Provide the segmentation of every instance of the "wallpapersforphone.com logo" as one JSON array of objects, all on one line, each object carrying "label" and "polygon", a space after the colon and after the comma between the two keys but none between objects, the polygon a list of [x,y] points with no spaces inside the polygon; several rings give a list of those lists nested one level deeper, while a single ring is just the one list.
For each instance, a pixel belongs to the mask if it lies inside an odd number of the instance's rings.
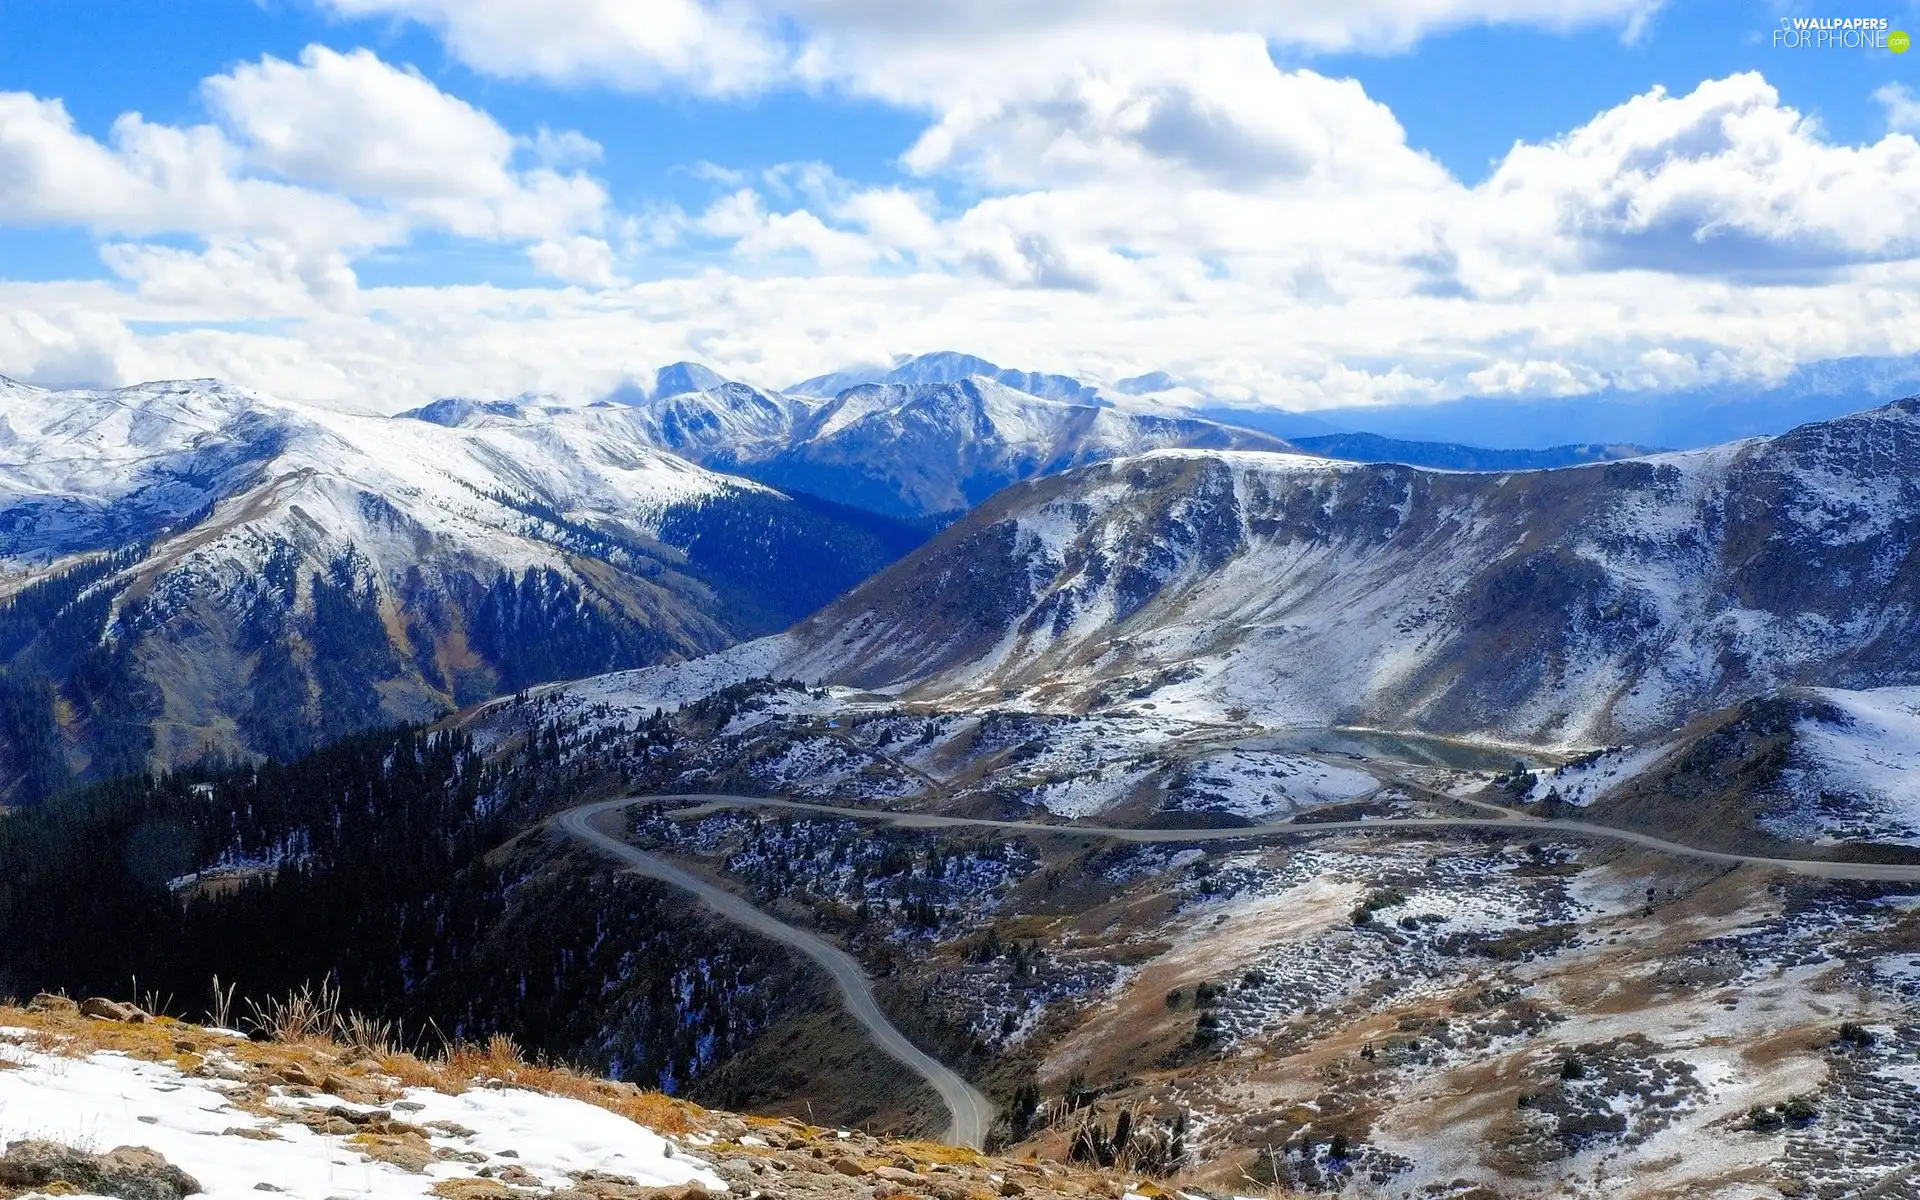
[{"label": "wallpapersforphone.com logo", "polygon": [[1779,27],[1772,31],[1772,43],[1775,48],[1794,49],[1876,50],[1904,53],[1912,46],[1908,32],[1891,28],[1889,19],[1869,17],[1781,17]]}]

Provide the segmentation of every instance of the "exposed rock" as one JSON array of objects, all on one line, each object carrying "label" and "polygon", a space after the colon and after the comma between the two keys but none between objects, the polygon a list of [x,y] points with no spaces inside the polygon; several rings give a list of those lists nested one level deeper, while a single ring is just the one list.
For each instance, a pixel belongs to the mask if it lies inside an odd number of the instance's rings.
[{"label": "exposed rock", "polygon": [[237,1126],[228,1128],[223,1131],[222,1136],[232,1136],[250,1140],[265,1141],[282,1140],[277,1132],[272,1127],[245,1127]]},{"label": "exposed rock", "polygon": [[142,1147],[120,1147],[100,1156],[50,1141],[30,1140],[10,1143],[5,1155],[0,1157],[0,1187],[42,1189],[61,1183],[79,1191],[126,1200],[179,1200],[202,1191],[200,1183],[153,1151]]},{"label": "exposed rock", "polygon": [[102,1193],[125,1200],[176,1200],[203,1191],[198,1181],[170,1163],[162,1155],[143,1147],[120,1147],[101,1157],[99,1178],[94,1186]]},{"label": "exposed rock", "polygon": [[841,1157],[833,1161],[831,1165],[833,1170],[839,1174],[852,1177],[858,1177],[868,1174],[868,1170],[857,1161],[847,1157]]},{"label": "exposed rock", "polygon": [[409,1132],[396,1135],[383,1133],[362,1132],[349,1139],[352,1145],[369,1158],[396,1166],[413,1173],[421,1173],[435,1161],[433,1150],[428,1141],[417,1133]]},{"label": "exposed rock", "polygon": [[143,1023],[150,1019],[148,1014],[136,1006],[102,997],[91,997],[80,1002],[77,1009],[81,1015],[106,1020],[127,1023]]},{"label": "exposed rock", "polygon": [[277,1066],[275,1072],[289,1084],[305,1087],[318,1088],[324,1083],[324,1077],[314,1071],[305,1064],[297,1061],[291,1061]]},{"label": "exposed rock", "polygon": [[73,1013],[78,1011],[78,1003],[66,996],[47,993],[40,993],[35,995],[27,1007],[29,1012],[54,1013]]},{"label": "exposed rock", "polygon": [[96,1156],[51,1141],[29,1140],[9,1143],[5,1155],[0,1157],[0,1185],[17,1188],[40,1187],[56,1182],[70,1183],[79,1186],[91,1181],[97,1174]]},{"label": "exposed rock", "polygon": [[355,1103],[376,1103],[381,1099],[380,1090],[372,1081],[331,1072],[324,1077],[320,1087],[323,1092]]}]

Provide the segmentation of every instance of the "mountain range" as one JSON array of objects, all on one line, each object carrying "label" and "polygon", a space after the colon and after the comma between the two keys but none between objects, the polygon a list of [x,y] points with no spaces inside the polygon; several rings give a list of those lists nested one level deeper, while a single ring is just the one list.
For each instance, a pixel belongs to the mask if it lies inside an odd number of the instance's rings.
[{"label": "mountain range", "polygon": [[1213,723],[1270,727],[1354,725],[1545,747],[1588,747],[1655,735],[1728,703],[1790,685],[1866,687],[1920,680],[1920,398],[1765,438],[1705,450],[1545,471],[1480,475],[1247,452],[1160,451],[1008,487],[904,559],[749,656],[754,672],[848,684],[946,708],[1010,705],[1052,711],[1154,712]]},{"label": "mountain range", "polygon": [[946,353],[770,393],[682,362],[597,403],[447,398],[394,417],[350,416],[205,381],[60,391],[0,383],[0,561],[9,598],[0,618],[0,763],[14,801],[52,794],[68,781],[215,753],[286,755],[354,728],[433,715],[539,682],[694,658],[785,629],[793,673],[972,703],[990,695],[1067,708],[1143,702],[1270,724],[1353,722],[1572,747],[1634,734],[1766,684],[1904,680],[1911,407],[1898,406],[1732,447],[1619,461],[1644,447],[1582,444],[1520,454],[1345,434],[1287,440],[1160,405],[1161,377],[1104,389]]},{"label": "mountain range", "polygon": [[790,624],[916,543],[919,534],[874,516],[717,474],[639,441],[596,409],[554,420],[494,418],[455,428],[423,420],[346,416],[198,380],[106,391],[45,391],[8,381],[0,398],[0,552],[11,596],[0,616],[0,729],[17,799],[47,794],[69,776],[94,776],[216,752],[284,755],[366,724],[419,719],[534,682],[700,654]]},{"label": "mountain range", "polygon": [[1018,392],[987,376],[933,377],[990,363],[930,358],[894,380],[854,386],[827,400],[762,392],[686,362],[658,370],[648,388],[595,404],[450,398],[392,417],[348,415],[202,380],[109,389],[53,390],[0,381],[0,666],[0,800],[35,800],[78,780],[218,754],[286,756],[359,727],[420,719],[539,682],[698,656],[789,626],[916,545],[935,527],[1011,481],[1167,444],[1285,448],[1284,442],[1200,420]]},{"label": "mountain range", "polygon": [[[1283,451],[1292,448],[1281,438],[1142,403],[1123,407],[1070,378],[1003,369],[973,356],[944,353],[910,359],[888,372],[851,372],[808,380],[780,394],[725,380],[694,364],[676,364],[659,370],[651,386],[617,392],[639,437],[704,465],[904,519],[947,521],[1010,483],[1098,460],[1165,447],[1239,448]],[[419,416],[456,423],[494,419],[491,414],[442,405],[418,411]]]}]

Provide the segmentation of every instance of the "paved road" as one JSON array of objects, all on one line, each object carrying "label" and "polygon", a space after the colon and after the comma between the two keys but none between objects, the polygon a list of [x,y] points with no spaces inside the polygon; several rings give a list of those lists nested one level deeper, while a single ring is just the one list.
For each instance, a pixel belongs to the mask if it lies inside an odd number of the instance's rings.
[{"label": "paved road", "polygon": [[867,978],[853,957],[816,935],[780,921],[752,906],[739,896],[703,880],[672,863],[645,852],[599,830],[592,822],[600,815],[655,797],[616,799],[572,809],[555,818],[559,829],[624,862],[633,871],[692,893],[722,917],[796,949],[821,965],[831,975],[851,1014],[865,1028],[881,1050],[920,1076],[935,1090],[952,1116],[947,1138],[951,1143],[980,1148],[992,1119],[991,1102],[956,1073],[918,1048],[890,1022],[876,1001]]},{"label": "paved road", "polygon": [[810,812],[842,818],[882,822],[910,828],[994,828],[1025,834],[1046,833],[1148,843],[1179,843],[1314,835],[1332,831],[1372,831],[1434,829],[1477,829],[1522,830],[1623,842],[1678,856],[1725,865],[1750,865],[1777,868],[1812,877],[1873,881],[1920,881],[1920,864],[1861,863],[1776,858],[1715,851],[1681,844],[1631,830],[1566,819],[1545,819],[1516,814],[1500,817],[1387,818],[1346,821],[1292,821],[1233,827],[1157,829],[985,819],[854,808],[789,800],[714,794],[677,794],[630,798],[616,803],[649,802],[682,807],[678,815],[687,816],[730,808],[770,808]]}]

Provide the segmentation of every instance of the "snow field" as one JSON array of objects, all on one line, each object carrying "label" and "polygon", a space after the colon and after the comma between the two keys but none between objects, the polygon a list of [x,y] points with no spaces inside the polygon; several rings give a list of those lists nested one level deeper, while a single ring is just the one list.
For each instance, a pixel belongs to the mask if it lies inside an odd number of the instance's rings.
[{"label": "snow field", "polygon": [[[365,1158],[345,1137],[316,1133],[301,1124],[253,1115],[237,1107],[227,1092],[242,1087],[185,1075],[171,1064],[142,1061],[109,1051],[72,1059],[35,1050],[16,1041],[30,1031],[0,1030],[0,1096],[0,1144],[32,1138],[55,1140],[96,1154],[124,1145],[150,1148],[198,1180],[210,1200],[256,1200],[267,1190],[299,1200],[362,1196],[370,1200],[406,1200],[430,1196],[435,1183],[474,1176],[479,1163],[435,1161],[418,1174]],[[701,1185],[722,1192],[726,1185],[699,1160],[681,1154],[659,1135],[589,1103],[517,1089],[476,1087],[454,1097],[415,1087],[388,1108],[398,1120],[430,1129],[432,1146],[479,1156],[499,1169],[516,1163],[550,1188],[568,1187],[571,1172],[594,1170],[632,1177],[643,1186]],[[267,1103],[281,1112],[303,1105],[373,1112],[372,1106],[349,1105],[330,1096],[297,1099],[274,1087]]]}]

